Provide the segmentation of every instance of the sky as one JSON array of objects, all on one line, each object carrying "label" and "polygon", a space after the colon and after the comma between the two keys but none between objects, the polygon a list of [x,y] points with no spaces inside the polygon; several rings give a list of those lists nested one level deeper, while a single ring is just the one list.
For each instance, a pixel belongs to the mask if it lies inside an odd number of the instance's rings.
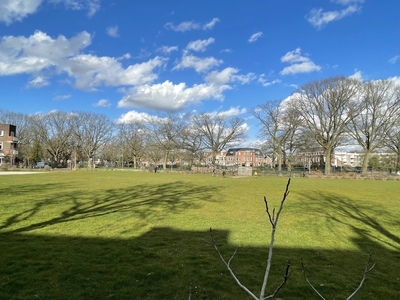
[{"label": "sky", "polygon": [[247,146],[255,146],[260,128],[251,114],[251,109],[268,101],[285,99],[305,83],[334,76],[354,77],[364,81],[393,78],[400,79],[400,0],[259,0],[244,1],[186,0],[0,0],[0,109],[27,114],[48,113],[52,111],[82,111],[104,114],[116,122],[123,122],[161,113],[177,113],[187,117],[193,113],[222,113],[243,118],[248,129]]}]

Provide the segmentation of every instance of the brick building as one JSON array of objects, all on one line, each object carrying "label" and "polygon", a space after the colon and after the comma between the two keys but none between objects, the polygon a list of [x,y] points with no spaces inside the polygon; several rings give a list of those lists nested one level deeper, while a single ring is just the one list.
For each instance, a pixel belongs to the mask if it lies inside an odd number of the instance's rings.
[{"label": "brick building", "polygon": [[0,124],[0,166],[4,163],[8,163],[12,165],[14,164],[15,158],[18,154],[18,139],[16,136],[16,127],[15,125],[7,124]]}]

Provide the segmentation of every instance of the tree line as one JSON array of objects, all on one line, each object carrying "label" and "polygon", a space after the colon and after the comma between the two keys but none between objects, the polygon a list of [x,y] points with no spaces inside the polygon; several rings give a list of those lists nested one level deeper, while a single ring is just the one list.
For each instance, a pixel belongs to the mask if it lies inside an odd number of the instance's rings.
[{"label": "tree line", "polygon": [[[208,113],[191,114],[188,118],[178,114],[161,113],[138,120],[116,124],[105,115],[82,111],[68,112],[55,111],[45,114],[28,115],[9,111],[0,110],[0,122],[16,125],[19,142],[18,161],[27,166],[46,158],[55,164],[62,164],[68,161],[87,161],[90,166],[94,158],[110,162],[130,161],[136,169],[143,160],[157,164],[161,160],[164,169],[178,157],[190,166],[195,162],[205,161],[206,154],[211,152],[213,165],[220,151],[245,142],[247,129],[243,118],[226,114]],[[362,173],[367,173],[368,163],[372,153],[379,150],[391,151],[397,156],[395,169],[400,169],[400,88],[392,79],[364,82],[341,76],[308,82],[297,89],[291,96],[284,100],[268,100],[250,111],[260,126],[261,148],[271,155],[280,171],[283,164],[290,168],[296,154],[309,151],[323,150],[326,162],[330,162],[336,148],[346,146],[357,146],[363,153]],[[331,163],[325,163],[325,175],[331,172]]]}]

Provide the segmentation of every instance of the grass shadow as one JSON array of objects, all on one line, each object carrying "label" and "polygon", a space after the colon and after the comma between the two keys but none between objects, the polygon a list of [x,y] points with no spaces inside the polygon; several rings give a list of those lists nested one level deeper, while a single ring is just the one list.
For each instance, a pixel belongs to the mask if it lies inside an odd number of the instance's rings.
[{"label": "grass shadow", "polygon": [[[135,239],[115,239],[47,236],[8,232],[0,234],[0,247],[2,251],[0,258],[0,299],[188,299],[190,286],[192,286],[192,299],[203,299],[204,289],[208,299],[250,299],[245,292],[238,287],[222,264],[213,248],[203,241],[209,239],[209,231],[184,231],[167,228],[155,228]],[[305,259],[309,278],[329,300],[334,288],[338,299],[348,296],[359,283],[367,257],[359,251],[348,251],[282,248],[277,247],[275,251],[269,286],[270,292],[281,281],[287,260],[291,258],[294,271],[287,285],[278,296],[282,299],[317,299],[302,277],[300,269],[300,257]],[[354,242],[360,242],[376,249],[377,267],[368,277],[363,287],[355,299],[400,299],[400,286],[399,279],[388,276],[397,266],[393,261],[399,261],[399,253],[382,247],[361,233]],[[267,249],[263,247],[241,247],[231,265],[241,281],[257,294],[260,289],[267,256]],[[229,232],[224,230],[214,230],[214,235],[224,256],[229,257],[236,247],[227,243]]]},{"label": "grass shadow", "polygon": [[[28,201],[30,207],[8,217],[0,225],[0,231],[25,232],[63,223],[121,213],[149,222],[153,219],[158,219],[169,214],[178,214],[190,209],[199,209],[208,201],[218,201],[214,198],[217,188],[204,186],[193,185],[187,182],[176,181],[171,183],[159,184],[143,184],[130,187],[102,190],[98,192],[78,190],[68,193],[63,192],[63,186],[43,184],[43,188],[53,192],[37,201]],[[52,214],[47,215],[41,214],[47,211],[51,211],[51,208],[56,208],[56,215]],[[29,196],[29,187],[23,187],[22,191]],[[39,188],[35,185],[34,189]]]}]

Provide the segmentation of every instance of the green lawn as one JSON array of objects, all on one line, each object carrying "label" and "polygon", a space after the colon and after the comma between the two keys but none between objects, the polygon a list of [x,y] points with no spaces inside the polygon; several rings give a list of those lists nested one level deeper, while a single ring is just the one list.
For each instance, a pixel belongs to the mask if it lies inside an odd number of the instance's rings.
[{"label": "green lawn", "polygon": [[[261,288],[270,237],[270,227],[262,198],[266,195],[271,207],[278,207],[288,178],[276,177],[224,178],[211,176],[122,171],[71,172],[40,172],[40,174],[0,176],[0,299],[188,299],[190,285],[193,291],[191,299],[202,299],[205,290],[208,299],[251,299],[236,284],[212,247],[203,240],[210,240],[209,227],[213,228],[215,237],[222,253],[229,259],[236,247],[240,247],[232,263],[233,268],[242,282],[258,295]],[[278,224],[273,263],[268,291],[272,292],[282,279],[289,258],[294,270],[287,284],[277,296],[282,299],[318,299],[301,275],[301,258],[305,262],[309,279],[327,299],[333,299],[333,289],[337,299],[345,299],[358,286],[369,254],[376,263],[375,269],[368,275],[363,287],[354,299],[400,299],[400,185],[400,181],[293,178],[290,187],[291,191]]]}]

